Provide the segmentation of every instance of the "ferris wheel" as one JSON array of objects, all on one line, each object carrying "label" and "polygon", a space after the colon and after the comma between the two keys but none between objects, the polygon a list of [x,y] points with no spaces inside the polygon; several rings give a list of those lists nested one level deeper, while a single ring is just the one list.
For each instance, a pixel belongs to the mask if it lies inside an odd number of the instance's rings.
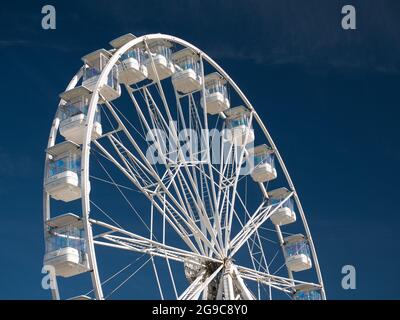
[{"label": "ferris wheel", "polygon": [[45,265],[50,269],[52,299],[110,299],[114,298],[195,299],[225,300],[282,299],[314,300],[326,298],[316,252],[308,225],[297,193],[280,154],[256,109],[226,72],[208,55],[190,43],[171,35],[153,34],[137,37],[127,34],[110,42],[111,49],[100,49],[84,56],[82,66],[63,92],[52,125],[46,151],[43,202],[44,206]]}]

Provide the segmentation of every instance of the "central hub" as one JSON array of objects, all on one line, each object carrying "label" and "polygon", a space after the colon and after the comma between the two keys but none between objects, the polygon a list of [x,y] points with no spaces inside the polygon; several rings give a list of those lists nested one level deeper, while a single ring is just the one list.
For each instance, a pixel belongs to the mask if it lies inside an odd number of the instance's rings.
[{"label": "central hub", "polygon": [[227,258],[229,257],[223,259],[223,261],[224,269],[226,270],[230,270],[232,263],[232,262],[231,258]]},{"label": "central hub", "polygon": [[221,279],[225,273],[229,273],[232,265],[232,261],[231,258],[224,258],[222,262],[208,261],[204,261],[199,258],[195,260],[186,261],[184,264],[185,275],[190,284],[194,281],[203,273],[203,281],[206,281],[212,275],[220,268],[222,263],[223,268],[218,272],[208,284],[207,289],[207,299],[211,300],[215,300],[217,296],[220,284],[221,284]]}]

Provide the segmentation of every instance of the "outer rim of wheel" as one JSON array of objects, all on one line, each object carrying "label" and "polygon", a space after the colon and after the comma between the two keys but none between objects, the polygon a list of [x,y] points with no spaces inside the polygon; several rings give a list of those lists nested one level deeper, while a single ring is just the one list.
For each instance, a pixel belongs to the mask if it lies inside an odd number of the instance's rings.
[{"label": "outer rim of wheel", "polygon": [[[89,219],[90,212],[89,183],[89,165],[91,141],[91,134],[93,126],[96,107],[99,99],[99,89],[106,81],[108,75],[121,56],[132,47],[144,41],[151,40],[167,40],[191,49],[199,55],[199,57],[205,60],[218,72],[222,75],[239,96],[247,108],[253,112],[253,117],[263,132],[274,152],[284,173],[287,182],[291,190],[301,218],[308,240],[316,273],[321,290],[321,295],[322,299],[326,299],[325,290],[316,251],[308,224],[299,198],[288,171],[280,154],[270,134],[255,109],[242,91],[229,75],[212,58],[195,46],[184,40],[171,35],[159,34],[148,34],[133,39],[114,51],[106,66],[102,71],[96,84],[90,100],[86,122],[86,126],[82,148],[81,186],[82,192],[82,217],[84,224],[85,234],[88,246],[88,257],[92,280],[93,287],[96,298],[100,300],[104,298],[98,272],[97,263],[92,233],[91,225]],[[54,146],[60,121],[57,110],[50,132],[47,147]],[[44,224],[50,217],[50,197],[44,189],[43,196],[43,212]],[[82,75],[82,67],[71,80],[66,89],[67,90],[74,88],[78,82]],[[51,290],[53,299],[59,299],[59,292],[56,285],[55,288]],[[263,184],[259,183],[261,192],[265,194],[266,190]],[[45,173],[46,173],[48,162],[48,155],[46,155],[45,164]],[[59,101],[58,108],[62,104],[62,100]],[[46,234],[46,229],[44,226],[44,231]]]}]

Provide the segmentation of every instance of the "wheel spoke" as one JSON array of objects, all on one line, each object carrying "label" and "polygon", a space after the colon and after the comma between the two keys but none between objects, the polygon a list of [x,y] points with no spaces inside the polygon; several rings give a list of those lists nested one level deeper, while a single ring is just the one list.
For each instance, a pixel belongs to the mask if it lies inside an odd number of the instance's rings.
[{"label": "wheel spoke", "polygon": [[242,229],[233,239],[230,246],[231,250],[231,255],[233,256],[247,240],[250,236],[256,232],[261,225],[285,203],[293,194],[292,192],[277,204],[273,208],[264,201],[254,214]]},{"label": "wheel spoke", "polygon": [[117,233],[123,234],[125,236],[121,236],[112,234],[105,234],[99,237],[109,242],[95,241],[96,245],[110,246],[114,243],[118,245],[116,247],[136,252],[149,254],[151,256],[167,257],[170,259],[181,262],[189,261],[192,263],[198,264],[198,259],[220,263],[220,260],[171,246],[147,238],[106,223],[94,219],[90,219],[90,222],[95,225],[109,229]]},{"label": "wheel spoke", "polygon": [[285,278],[285,277],[268,274],[264,272],[258,271],[245,267],[240,266],[236,266],[238,272],[240,276],[244,279],[252,280],[258,282],[260,282],[266,285],[285,292],[289,293],[293,293],[293,288],[297,285],[303,284],[304,285],[308,285],[312,286],[316,288],[321,288],[321,285],[313,283],[298,280],[294,280],[290,278]]}]

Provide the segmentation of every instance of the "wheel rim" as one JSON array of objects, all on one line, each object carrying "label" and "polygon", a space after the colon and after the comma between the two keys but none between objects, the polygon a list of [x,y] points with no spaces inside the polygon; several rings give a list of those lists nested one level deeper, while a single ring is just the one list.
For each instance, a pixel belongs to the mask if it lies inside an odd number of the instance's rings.
[{"label": "wheel rim", "polygon": [[[203,266],[186,290],[178,294],[175,283],[173,286],[175,295],[182,299],[207,298],[209,288],[228,288],[214,294],[211,298],[225,298],[234,299],[238,294],[242,299],[263,298],[259,288],[265,286],[270,299],[272,290],[280,290],[287,293],[292,292],[294,286],[311,283],[308,281],[295,280],[290,270],[286,277],[275,275],[269,268],[276,258],[273,255],[268,262],[263,251],[265,244],[259,231],[271,214],[271,210],[256,216],[257,211],[249,212],[247,205],[239,193],[241,189],[238,185],[249,178],[240,177],[239,171],[247,149],[237,150],[231,146],[229,157],[239,159],[240,165],[234,162],[231,168],[235,178],[230,187],[233,195],[230,199],[227,191],[221,192],[221,180],[229,168],[220,165],[219,184],[213,180],[217,171],[209,159],[199,170],[201,178],[209,181],[204,183],[208,188],[209,201],[213,215],[213,222],[208,218],[205,198],[196,188],[202,184],[193,180],[196,175],[187,164],[182,165],[184,170],[165,168],[164,176],[159,176],[152,181],[162,185],[160,194],[147,196],[151,203],[151,219],[155,219],[152,211],[157,210],[163,214],[163,231],[168,221],[172,224],[180,219],[185,226],[180,228],[179,223],[175,223],[175,231],[181,233],[181,238],[190,251],[178,248],[170,249],[166,244],[155,241],[152,232],[141,252],[148,252],[156,247],[158,251],[150,255],[149,261],[152,265],[161,297],[165,298],[162,291],[154,257],[168,256],[168,273],[172,273],[169,259],[177,257],[184,262],[187,270],[190,264],[195,265],[200,262]],[[251,112],[250,121],[265,137],[266,141],[273,150],[290,192],[290,196],[294,201],[309,244],[317,282],[312,284],[320,288],[321,296],[326,298],[317,257],[309,228],[298,196],[282,158],[261,118],[237,85],[221,67],[202,51],[182,39],[162,34],[154,34],[136,38],[114,51],[99,77],[90,100],[82,149],[81,187],[82,191],[82,217],[84,222],[91,278],[93,288],[90,292],[98,299],[104,299],[94,246],[97,242],[93,236],[92,225],[107,228],[126,237],[107,236],[105,239],[116,246],[129,246],[125,243],[129,237],[138,243],[146,240],[130,232],[125,233],[114,224],[109,224],[90,218],[91,202],[89,186],[91,150],[94,144],[105,155],[107,150],[91,140],[96,108],[99,100],[99,89],[104,85],[111,70],[125,52],[133,46],[143,42],[148,51],[148,42],[154,40],[167,40],[180,46],[191,49],[199,56],[202,80],[204,77],[205,64],[220,73],[245,107]],[[176,117],[174,118],[169,107],[171,103],[163,89],[164,82],[157,80],[149,90],[157,88],[159,94],[158,101],[166,108],[159,118],[170,120],[181,120],[173,131],[187,127],[184,123],[187,118],[176,91]],[[199,98],[205,99],[204,80],[198,98],[188,95],[188,103],[197,101],[198,106],[193,104],[188,108],[199,117],[205,127],[210,128],[208,124],[210,117],[199,104]],[[138,92],[146,95],[147,88],[135,92],[129,85],[125,87],[143,123],[146,117],[135,97]],[[238,254],[243,247],[247,247],[250,254],[248,267],[236,263],[230,254]],[[122,113],[110,103],[106,101],[107,112],[122,122],[123,132],[131,134],[121,117]],[[49,138],[48,147],[54,146],[59,124],[59,120],[56,114]],[[44,191],[44,221],[50,219],[50,196]],[[191,204],[187,197],[197,201],[199,223],[194,222],[195,217],[191,217]],[[129,156],[130,149],[123,149],[124,145],[114,136],[110,135],[112,144]],[[167,176],[174,176],[178,182],[171,182],[175,191],[171,192],[163,179]],[[283,246],[283,234],[278,226],[274,231],[279,246]],[[241,205],[245,219],[235,221],[236,206]],[[82,73],[81,69],[68,85],[67,90],[76,86]],[[232,230],[234,223],[239,224],[239,231],[234,234],[220,230],[225,220],[225,230]],[[154,121],[158,118],[151,118],[145,129],[161,129]],[[268,184],[259,183],[259,190],[264,197],[268,195]],[[255,217],[264,221],[256,228],[248,220]],[[209,151],[209,136],[205,137],[207,159],[213,158]],[[159,174],[146,163],[143,170],[148,166],[148,174]],[[146,156],[137,144],[136,151],[144,160]],[[261,251],[260,258],[255,258],[255,246]],[[53,291],[53,298],[59,298],[58,287]],[[266,204],[261,203],[257,208],[261,211],[265,209]],[[152,93],[148,92],[147,101],[154,99]],[[250,235],[242,230],[254,228]],[[256,263],[264,267],[256,270]],[[251,281],[255,282],[256,286],[247,284]],[[134,138],[131,142],[131,149],[135,142]],[[252,238],[253,248],[249,247]],[[188,195],[182,196],[186,189]],[[160,206],[164,198],[164,207]],[[280,265],[277,272],[285,265]],[[189,241],[190,236],[196,240]],[[155,68],[154,60],[151,67]],[[170,211],[169,217],[165,211]],[[188,230],[193,234],[188,236]],[[47,170],[47,156],[45,170]],[[176,135],[175,140],[180,140]],[[158,197],[158,202],[153,200]]]}]

